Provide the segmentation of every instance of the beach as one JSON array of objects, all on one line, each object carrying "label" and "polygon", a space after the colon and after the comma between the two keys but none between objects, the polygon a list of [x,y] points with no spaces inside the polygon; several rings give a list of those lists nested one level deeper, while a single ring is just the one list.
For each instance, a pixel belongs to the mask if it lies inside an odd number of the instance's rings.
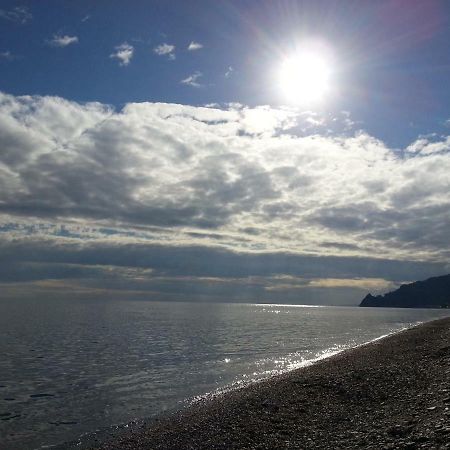
[{"label": "beach", "polygon": [[97,449],[176,449],[279,448],[367,448],[374,449],[407,448],[450,448],[450,317],[426,323],[353,349],[345,351],[315,364],[209,399],[203,400],[182,411],[136,427],[130,427],[127,431],[90,448]]}]

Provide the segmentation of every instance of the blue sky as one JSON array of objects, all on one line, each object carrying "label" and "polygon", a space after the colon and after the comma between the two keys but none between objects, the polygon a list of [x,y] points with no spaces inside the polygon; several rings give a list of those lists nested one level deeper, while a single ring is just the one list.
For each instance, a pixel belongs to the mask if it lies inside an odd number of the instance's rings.
[{"label": "blue sky", "polygon": [[[134,1],[126,5],[121,1],[101,2],[80,1],[2,2],[4,12],[24,7],[32,17],[24,23],[3,18],[0,30],[1,53],[10,52],[12,59],[3,57],[0,78],[2,90],[12,94],[56,95],[76,101],[97,101],[120,107],[132,101],[170,102],[195,105],[214,103],[237,102],[252,106],[266,104],[274,106],[284,103],[275,86],[274,72],[282,56],[299,41],[313,38],[322,40],[330,46],[337,63],[336,83],[337,95],[319,108],[332,112],[346,110],[369,131],[393,145],[404,147],[421,134],[444,131],[444,124],[450,115],[450,93],[447,86],[450,67],[448,44],[450,40],[450,7],[446,1],[385,1],[375,2],[293,1],[216,1]],[[133,47],[133,55],[128,66],[119,66],[118,61],[110,58],[115,47],[124,43]],[[55,35],[78,37],[78,42],[62,47],[52,47],[48,43]],[[174,60],[155,54],[153,48],[164,43],[174,46]],[[179,81],[199,71],[201,88],[195,90]],[[203,48],[196,51],[186,50],[192,41],[202,44]],[[230,66],[233,71],[225,78]]]},{"label": "blue sky", "polygon": [[[196,299],[354,304],[368,291],[383,292],[404,282],[448,272],[450,227],[450,51],[450,4],[445,1],[130,1],[19,1],[3,1],[0,5],[0,243],[3,256],[0,273],[4,295],[12,297],[67,292],[73,295],[169,299]],[[280,88],[280,72],[284,62],[298,53],[301,48],[325,58],[329,79],[320,100],[304,103]]]}]

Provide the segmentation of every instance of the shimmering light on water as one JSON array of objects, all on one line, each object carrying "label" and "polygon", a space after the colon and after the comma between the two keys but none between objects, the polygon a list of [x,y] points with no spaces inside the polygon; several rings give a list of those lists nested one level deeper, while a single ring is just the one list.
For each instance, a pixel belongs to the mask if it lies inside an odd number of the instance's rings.
[{"label": "shimmering light on water", "polygon": [[83,433],[153,415],[183,406],[196,397],[225,390],[308,364],[316,360],[419,322],[448,315],[448,311],[307,307],[287,305],[164,303],[125,301],[49,301],[0,302],[0,329],[2,333],[0,345],[0,441],[4,449],[30,449],[74,439]]}]

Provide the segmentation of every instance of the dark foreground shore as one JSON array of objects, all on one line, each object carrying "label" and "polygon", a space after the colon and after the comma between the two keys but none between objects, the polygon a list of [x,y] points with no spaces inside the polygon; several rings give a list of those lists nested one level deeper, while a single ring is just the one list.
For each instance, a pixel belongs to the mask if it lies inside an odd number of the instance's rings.
[{"label": "dark foreground shore", "polygon": [[450,318],[434,321],[332,357],[307,368],[300,369],[210,400],[206,400],[172,416],[156,420],[152,424],[134,429],[100,445],[97,449],[216,449],[249,448],[255,449],[308,448],[344,449],[355,448],[385,449],[392,448],[419,448],[450,449]]}]

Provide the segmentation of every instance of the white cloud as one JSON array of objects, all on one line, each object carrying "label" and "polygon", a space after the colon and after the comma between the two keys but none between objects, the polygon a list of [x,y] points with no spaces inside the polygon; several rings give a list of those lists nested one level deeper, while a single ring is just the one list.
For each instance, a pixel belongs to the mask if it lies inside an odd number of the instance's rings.
[{"label": "white cloud", "polygon": [[198,71],[180,81],[181,84],[183,84],[194,87],[199,87],[202,85],[197,81],[201,76],[202,78],[202,73]]},{"label": "white cloud", "polygon": [[174,50],[175,52],[175,46],[170,44],[164,43],[157,46],[153,48],[154,53],[161,56],[165,55],[170,59],[175,59],[175,55]]},{"label": "white cloud", "polygon": [[118,59],[120,67],[121,66],[126,66],[130,63],[134,53],[134,47],[126,42],[125,42],[120,45],[115,47],[115,52],[113,52],[110,56],[110,58]]},{"label": "white cloud", "polygon": [[276,131],[289,129],[298,123],[298,116],[296,112],[292,110],[275,109],[268,106],[261,106],[252,108],[240,106],[238,110],[239,110],[241,117],[240,122],[245,133],[256,136],[272,136]]},{"label": "white cloud", "polygon": [[424,138],[421,138],[417,140],[409,145],[405,150],[406,152],[411,153],[418,153],[428,144],[428,140]]},{"label": "white cloud", "polygon": [[203,48],[203,44],[193,41],[192,40],[187,49],[189,51],[195,51]]},{"label": "white cloud", "polygon": [[9,10],[0,9],[0,18],[2,18],[14,22],[21,24],[24,24],[31,20],[33,16],[27,7],[22,6],[18,6]]},{"label": "white cloud", "polygon": [[405,151],[409,153],[424,155],[428,155],[433,153],[450,152],[450,135],[443,140],[433,141],[427,138],[420,138],[408,146]]},{"label": "white cloud", "polygon": [[233,67],[231,66],[230,65],[224,75],[226,79],[227,78],[230,78],[234,71]]},{"label": "white cloud", "polygon": [[48,41],[49,44],[56,47],[65,47],[72,44],[78,43],[78,37],[76,36],[63,35],[55,34],[52,39]]},{"label": "white cloud", "polygon": [[[46,222],[78,224],[80,236],[88,236],[90,227],[115,229],[89,238],[120,242],[127,239],[165,242],[172,245],[219,245],[235,252],[260,252],[277,251],[301,254],[438,261],[449,260],[450,220],[450,179],[450,138],[418,144],[420,157],[408,151],[403,155],[363,131],[354,135],[296,135],[293,131],[305,118],[294,110],[231,105],[222,109],[159,103],[133,103],[116,112],[98,103],[84,105],[54,97],[16,97],[2,94],[0,100],[0,214],[4,226],[23,220],[27,227]],[[28,235],[25,228],[12,231],[16,237]],[[49,235],[43,227],[39,233]]]}]

